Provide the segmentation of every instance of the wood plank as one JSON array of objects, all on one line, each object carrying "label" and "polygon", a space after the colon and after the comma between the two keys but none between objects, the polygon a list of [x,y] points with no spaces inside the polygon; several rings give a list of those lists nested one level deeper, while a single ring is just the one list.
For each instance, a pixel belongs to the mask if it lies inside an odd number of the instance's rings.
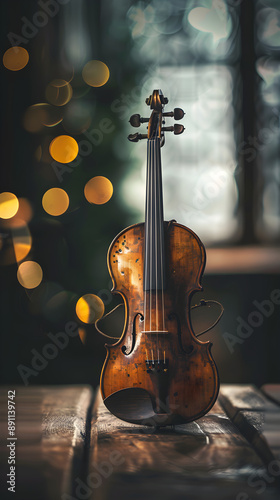
[{"label": "wood plank", "polygon": [[268,466],[274,461],[280,459],[280,432],[279,428],[280,420],[280,406],[269,399],[263,393],[253,386],[222,386],[221,391],[220,400],[226,411],[233,421],[256,450]]},{"label": "wood plank", "polygon": [[261,391],[268,397],[277,404],[280,405],[280,384],[266,384],[261,387]]},{"label": "wood plank", "polygon": [[[70,494],[72,490],[72,478],[80,473],[84,462],[87,414],[92,404],[92,391],[90,387],[84,386],[75,386],[71,387],[63,386],[35,386],[31,387],[15,387],[16,427],[16,493],[20,499],[61,500],[63,494]],[[5,477],[7,473],[7,404],[7,387],[0,389],[1,415],[1,436],[3,436],[1,443],[1,470]]]},{"label": "wood plank", "polygon": [[230,418],[234,418],[238,411],[242,410],[257,411],[278,411],[277,405],[271,401],[266,398],[255,386],[251,385],[239,385],[223,384],[220,389],[219,400],[226,411]]},{"label": "wood plank", "polygon": [[62,386],[50,391],[44,399],[42,407],[43,417],[43,445],[42,450],[44,462],[47,466],[45,469],[47,477],[51,480],[49,490],[49,496],[52,500],[56,498],[60,500],[63,493],[72,493],[72,478],[83,474],[83,468],[85,460],[86,429],[87,421],[87,415],[92,402],[92,391],[90,387],[64,387]]},{"label": "wood plank", "polygon": [[137,500],[144,497],[150,499],[159,497],[163,500],[187,498],[195,499],[222,500],[228,499],[239,500],[256,499],[267,500],[279,498],[273,486],[266,488],[265,493],[257,493],[255,489],[249,482],[267,472],[265,466],[250,444],[228,417],[218,402],[208,414],[195,422],[170,428],[155,429],[127,423],[119,420],[108,412],[99,396],[95,409],[95,415],[92,427],[89,472],[86,483],[91,500],[108,500],[114,497],[114,492],[118,491],[118,497],[123,500],[132,499]]}]

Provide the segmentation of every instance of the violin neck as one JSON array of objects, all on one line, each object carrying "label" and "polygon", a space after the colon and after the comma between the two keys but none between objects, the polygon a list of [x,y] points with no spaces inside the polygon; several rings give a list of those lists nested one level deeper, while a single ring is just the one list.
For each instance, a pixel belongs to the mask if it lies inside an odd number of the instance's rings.
[{"label": "violin neck", "polygon": [[158,137],[153,139],[148,139],[147,146],[147,167],[146,190],[145,222],[144,271],[143,282],[145,291],[154,290],[160,290],[165,288],[165,266],[164,245],[163,206],[162,183],[160,140]]}]

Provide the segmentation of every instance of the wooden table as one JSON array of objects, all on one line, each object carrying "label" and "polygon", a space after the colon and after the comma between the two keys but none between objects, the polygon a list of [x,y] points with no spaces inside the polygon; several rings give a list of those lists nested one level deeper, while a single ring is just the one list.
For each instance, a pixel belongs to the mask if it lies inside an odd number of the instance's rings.
[{"label": "wooden table", "polygon": [[128,500],[174,500],[215,500],[280,500],[280,385],[268,385],[259,390],[252,386],[222,385],[217,403],[208,414],[195,422],[188,424],[157,430],[123,422],[112,416],[105,408],[99,395],[95,396],[91,388],[86,386],[17,387],[15,399],[16,411],[16,497],[7,491],[6,475],[9,470],[7,440],[7,391],[14,388],[2,387],[0,392],[1,408],[1,490],[1,499],[10,498],[50,500],[111,500],[115,499]]}]

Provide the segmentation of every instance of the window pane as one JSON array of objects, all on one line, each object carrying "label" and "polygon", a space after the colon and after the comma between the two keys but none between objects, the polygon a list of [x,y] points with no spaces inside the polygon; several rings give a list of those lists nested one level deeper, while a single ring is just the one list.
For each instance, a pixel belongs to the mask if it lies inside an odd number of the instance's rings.
[{"label": "window pane", "polygon": [[256,48],[257,56],[256,69],[259,76],[257,88],[257,134],[251,141],[251,155],[257,156],[258,162],[258,211],[257,230],[260,240],[276,240],[280,235],[280,152],[279,146],[280,136],[279,125],[280,103],[280,10],[280,4],[271,0],[257,3],[256,22]]},{"label": "window pane", "polygon": [[[167,105],[165,110],[170,110],[174,107],[182,107],[186,114],[183,122],[187,128],[183,135],[176,136],[166,131],[166,144],[162,149],[162,162],[164,193],[165,220],[174,218],[197,232],[206,243],[215,243],[234,238],[238,231],[238,219],[236,212],[238,192],[234,176],[236,165],[236,147],[234,137],[234,125],[235,113],[232,102],[234,72],[226,66],[210,65],[202,65],[175,69],[168,67],[159,68],[155,76],[146,78],[143,84],[143,102],[153,88],[161,88],[172,106]],[[139,173],[130,172],[123,185],[124,197],[131,208],[137,208],[142,219],[144,215],[144,194],[145,151],[137,145],[133,150],[133,156],[139,159]],[[167,117],[165,125],[173,125],[173,119]],[[141,170],[141,183],[138,179]],[[141,196],[138,195],[141,188]]]}]

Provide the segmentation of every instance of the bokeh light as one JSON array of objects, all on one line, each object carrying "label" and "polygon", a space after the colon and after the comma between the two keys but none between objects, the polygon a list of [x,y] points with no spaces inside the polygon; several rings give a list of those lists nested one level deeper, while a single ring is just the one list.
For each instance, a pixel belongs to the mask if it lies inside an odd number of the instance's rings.
[{"label": "bokeh light", "polygon": [[43,196],[42,201],[42,205],[44,209],[49,215],[56,216],[63,215],[61,214],[65,213],[69,206],[69,198],[67,193],[63,189],[59,188],[50,188]]},{"label": "bokeh light", "polygon": [[46,99],[52,104],[56,106],[63,106],[71,100],[73,93],[72,87],[68,81],[61,79],[56,79],[49,83],[46,89]]},{"label": "bokeh light", "polygon": [[17,212],[19,207],[19,202],[17,196],[10,192],[2,192],[4,193],[0,193],[0,218],[5,219],[9,219],[13,217]]},{"label": "bokeh light", "polygon": [[217,8],[213,1],[212,8],[198,7],[193,9],[189,12],[188,19],[190,24],[195,28],[200,31],[212,34],[215,42],[230,35],[231,28],[231,22],[227,12],[226,6],[224,2],[219,2],[219,8]]},{"label": "bokeh light", "polygon": [[89,324],[93,323],[102,317],[105,309],[103,301],[97,296],[93,294],[85,294],[77,301],[76,306],[76,313],[79,319],[84,323]]},{"label": "bokeh light", "polygon": [[9,48],[4,54],[3,57],[3,63],[6,68],[12,71],[17,71],[23,69],[27,64],[29,60],[29,55],[28,51],[24,48],[22,47],[17,46]]},{"label": "bokeh light", "polygon": [[112,196],[113,192],[113,186],[110,180],[105,177],[101,176],[96,176],[89,180],[85,186],[84,190],[84,194],[87,201],[93,204],[103,204],[109,201]]},{"label": "bokeh light", "polygon": [[77,157],[79,149],[76,140],[70,136],[66,135],[61,135],[52,140],[49,147],[49,151],[51,155],[54,160],[60,163],[69,163],[73,161]]},{"label": "bokeh light", "polygon": [[31,261],[25,261],[19,265],[17,273],[17,278],[19,282],[24,288],[31,289],[35,288],[41,283],[43,276],[42,268],[37,262]]},{"label": "bokeh light", "polygon": [[43,302],[42,307],[42,312],[45,317],[50,321],[56,322],[68,317],[73,313],[73,307],[76,302],[78,298],[77,294],[66,290],[62,289],[53,295]]},{"label": "bokeh light", "polygon": [[86,131],[91,124],[92,112],[92,104],[88,102],[78,101],[77,100],[70,103],[67,107],[64,114],[63,122],[63,126],[68,133],[73,134],[80,134]]},{"label": "bokeh light", "polygon": [[22,226],[18,228],[15,228],[12,230],[14,250],[16,261],[19,262],[27,257],[31,249],[32,243],[32,239],[31,235],[27,226]]},{"label": "bokeh light", "polygon": [[16,218],[17,218],[24,221],[25,222],[30,222],[33,216],[33,209],[28,199],[24,198],[20,198],[18,199],[19,203],[19,207],[18,210],[16,214]]},{"label": "bokeh light", "polygon": [[78,330],[79,336],[83,344],[87,343],[86,342],[87,333],[85,328],[78,328]]},{"label": "bokeh light", "polygon": [[0,265],[11,265],[22,260],[27,257],[31,249],[32,243],[32,238],[28,227],[24,220],[18,218],[18,214],[16,216],[10,219],[1,221],[0,234]]},{"label": "bokeh light", "polygon": [[47,114],[43,107],[36,105],[31,105],[25,112],[23,118],[23,125],[25,129],[29,132],[35,133],[38,132],[42,131],[44,127],[44,123],[43,123],[47,118]]},{"label": "bokeh light", "polygon": [[62,111],[58,108],[47,103],[38,103],[27,108],[24,115],[23,120],[23,125],[26,130],[33,133],[43,131],[44,126],[49,127],[55,126],[61,122],[63,118],[62,115]]},{"label": "bokeh light", "polygon": [[[83,97],[84,97],[91,92],[91,87],[85,83],[81,73],[80,74],[76,74],[72,82],[71,83],[73,91],[73,98],[71,102],[71,105],[75,102]],[[68,105],[67,108],[65,109],[68,109]]]},{"label": "bokeh light", "polygon": [[258,25],[257,34],[260,41],[264,44],[272,48],[278,48],[279,50],[280,44],[280,25],[279,27],[280,19],[280,13],[278,10],[270,8],[265,8],[260,10],[258,14]]},{"label": "bokeh light", "polygon": [[106,64],[98,60],[91,60],[85,65],[83,69],[82,74],[84,80],[89,86],[96,87],[100,87],[106,84],[109,78],[110,74],[109,70]]}]

